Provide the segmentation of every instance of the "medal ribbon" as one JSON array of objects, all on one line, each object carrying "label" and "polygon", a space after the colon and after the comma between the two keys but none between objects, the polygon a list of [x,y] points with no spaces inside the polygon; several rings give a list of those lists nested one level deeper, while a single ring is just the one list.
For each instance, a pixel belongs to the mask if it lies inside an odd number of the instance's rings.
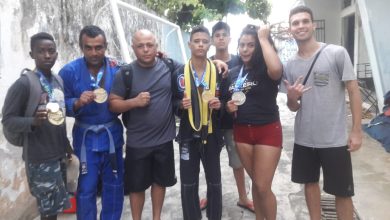
[{"label": "medal ribbon", "polygon": [[248,75],[248,73],[245,73],[247,74],[243,77],[242,78],[243,68],[244,66],[241,67],[241,68],[235,84],[234,87],[234,92],[237,92],[242,90],[242,87]]},{"label": "medal ribbon", "polygon": [[104,74],[104,72],[103,68],[105,68],[105,66],[103,66],[99,71],[96,77],[96,80],[95,78],[91,73],[90,75],[91,81],[92,81],[91,83],[91,87],[94,88],[94,89],[99,87],[99,84]]},{"label": "medal ribbon", "polygon": [[199,80],[198,75],[192,65],[191,63],[191,70],[193,73],[195,83],[196,87],[200,87],[200,86],[207,90],[209,89],[208,86],[208,85],[205,80],[205,78],[207,66],[206,67],[204,70],[203,74],[202,75],[201,80]]},{"label": "medal ribbon", "polygon": [[37,69],[37,73],[39,76],[40,83],[45,92],[49,95],[49,101],[51,102],[56,101],[53,96],[53,87],[52,85],[42,72],[41,72],[38,70]]}]

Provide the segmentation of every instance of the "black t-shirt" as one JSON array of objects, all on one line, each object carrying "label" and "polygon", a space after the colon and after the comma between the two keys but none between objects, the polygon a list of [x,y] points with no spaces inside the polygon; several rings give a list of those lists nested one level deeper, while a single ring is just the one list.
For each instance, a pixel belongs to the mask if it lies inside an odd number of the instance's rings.
[{"label": "black t-shirt", "polygon": [[[272,79],[268,76],[267,70],[265,67],[261,70],[247,69],[243,69],[242,78],[248,73],[248,74],[242,86],[241,90],[246,96],[246,100],[244,104],[238,107],[238,110],[234,122],[238,124],[246,124],[261,125],[271,123],[279,120],[279,116],[278,107],[276,102],[276,98],[278,91],[278,86],[280,82],[280,79],[276,81]],[[231,97],[234,91],[235,84],[242,66],[237,66],[231,70],[226,80],[225,86],[223,86],[222,95],[224,102],[231,100]]]}]

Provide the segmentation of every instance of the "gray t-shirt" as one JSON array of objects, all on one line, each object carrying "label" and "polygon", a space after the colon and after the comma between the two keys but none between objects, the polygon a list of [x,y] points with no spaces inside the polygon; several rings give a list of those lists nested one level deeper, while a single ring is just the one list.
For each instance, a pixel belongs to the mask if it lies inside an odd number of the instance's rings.
[{"label": "gray t-shirt", "polygon": [[[318,58],[308,79],[306,86],[311,86],[312,88],[304,93],[301,100],[301,107],[296,114],[295,123],[295,143],[309,147],[319,148],[338,147],[347,145],[346,101],[345,98],[345,81],[354,80],[356,79],[351,61],[347,52],[343,47],[335,45],[328,45],[322,52]],[[291,84],[296,81],[298,77],[306,74],[313,61],[315,55],[308,59],[304,59],[296,55],[284,66],[284,76]]]},{"label": "gray t-shirt", "polygon": [[[157,59],[156,64],[150,68],[141,68],[135,60],[132,64],[133,72],[133,77],[131,89],[130,98],[134,98],[141,92],[149,92],[151,97],[149,105],[141,108],[137,108],[130,110],[130,115],[127,126],[127,138],[126,143],[128,147],[140,148],[156,146],[173,140],[175,136],[175,123],[172,105],[171,76],[170,69],[161,59]],[[110,93],[123,97],[126,97],[126,89],[122,78],[122,74],[116,74],[116,76]],[[175,61],[174,63],[175,67],[180,66]]]}]

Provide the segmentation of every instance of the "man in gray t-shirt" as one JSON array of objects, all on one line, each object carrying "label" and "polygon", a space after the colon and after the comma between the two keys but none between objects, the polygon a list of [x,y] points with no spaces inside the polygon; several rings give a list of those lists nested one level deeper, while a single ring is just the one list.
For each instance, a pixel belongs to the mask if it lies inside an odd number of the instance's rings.
[{"label": "man in gray t-shirt", "polygon": [[[288,100],[287,104],[290,110],[297,112],[295,122],[295,140],[292,167],[292,182],[305,184],[305,195],[311,219],[321,219],[320,195],[319,180],[321,167],[323,171],[324,184],[323,191],[336,196],[336,208],[338,219],[353,219],[353,206],[351,198],[354,194],[351,159],[350,152],[357,150],[361,147],[362,140],[361,119],[361,97],[351,61],[348,54],[344,48],[336,45],[329,45],[324,49],[325,44],[316,41],[314,34],[315,26],[311,9],[304,6],[298,6],[290,11],[289,21],[290,25],[290,31],[298,45],[298,53],[285,65],[284,72]],[[347,133],[346,112],[345,89],[348,91],[352,116],[352,128],[348,137]],[[301,84],[320,49],[324,48],[318,57],[308,78],[306,85]]]},{"label": "man in gray t-shirt", "polygon": [[[168,65],[160,59],[156,58],[157,50],[157,43],[154,34],[147,30],[139,30],[134,35],[132,39],[132,47],[138,60],[131,63],[132,73],[131,91],[127,91],[124,81],[121,73],[116,74],[109,99],[111,111],[121,113],[129,111],[129,115],[126,126],[127,132],[124,185],[130,193],[130,199],[132,215],[133,219],[141,219],[142,211],[145,198],[145,190],[151,186],[152,187],[151,194],[153,202],[153,219],[159,219],[160,217],[165,194],[165,188],[174,185],[176,181],[173,150],[173,140],[175,137],[175,123],[172,104],[171,79],[172,74]],[[172,65],[177,69],[180,65],[173,61]]]}]

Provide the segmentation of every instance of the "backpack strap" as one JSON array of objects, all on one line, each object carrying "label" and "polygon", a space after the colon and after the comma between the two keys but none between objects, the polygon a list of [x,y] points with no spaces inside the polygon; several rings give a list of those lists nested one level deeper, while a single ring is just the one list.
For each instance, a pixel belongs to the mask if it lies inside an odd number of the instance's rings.
[{"label": "backpack strap", "polygon": [[172,76],[175,71],[174,63],[172,59],[170,58],[161,58],[162,60],[168,67],[170,70]]},{"label": "backpack strap", "polygon": [[[133,71],[131,63],[127,65],[123,66],[120,69],[120,73],[122,77],[122,80],[124,84],[126,91],[124,99],[126,99],[125,100],[130,98],[132,86],[133,75]],[[127,111],[122,113],[122,121],[125,128],[127,127],[128,120],[130,115],[130,111]]]},{"label": "backpack strap", "polygon": [[[126,94],[124,98],[126,99],[130,98],[130,96],[132,88],[133,73],[133,69],[132,64],[127,64],[129,65],[122,66],[120,71],[122,75],[122,79],[126,89]],[[172,59],[168,58],[161,58],[161,59],[168,67],[170,71],[172,80],[174,78],[173,75],[175,71],[174,63]]]},{"label": "backpack strap", "polygon": [[170,71],[171,77],[171,86],[172,96],[176,92],[174,88],[175,88],[174,86],[176,83],[176,79],[174,75],[175,74],[175,70],[174,61],[170,58],[161,58],[163,62],[167,65]]},{"label": "backpack strap", "polygon": [[29,91],[30,91],[28,100],[26,108],[25,115],[29,117],[34,115],[36,109],[39,103],[41,95],[43,91],[38,77],[37,74],[32,71],[28,71],[26,72],[22,72],[23,75],[27,76],[29,83],[29,87],[30,87]]},{"label": "backpack strap", "polygon": [[[32,71],[28,69],[23,69],[21,73],[21,76],[25,75],[28,79],[29,87],[29,97],[27,103],[26,109],[24,115],[28,117],[30,117],[34,115],[36,109],[39,104],[40,98],[43,91],[37,74]],[[23,154],[25,158],[25,161],[27,162],[29,161],[27,152],[28,142],[27,133],[23,133]],[[25,172],[29,172],[27,168]]]},{"label": "backpack strap", "polygon": [[125,86],[126,92],[126,94],[124,98],[125,99],[131,98],[130,97],[132,87],[133,73],[133,69],[131,64],[127,64],[129,65],[122,66],[120,70],[122,77],[123,82]]}]

